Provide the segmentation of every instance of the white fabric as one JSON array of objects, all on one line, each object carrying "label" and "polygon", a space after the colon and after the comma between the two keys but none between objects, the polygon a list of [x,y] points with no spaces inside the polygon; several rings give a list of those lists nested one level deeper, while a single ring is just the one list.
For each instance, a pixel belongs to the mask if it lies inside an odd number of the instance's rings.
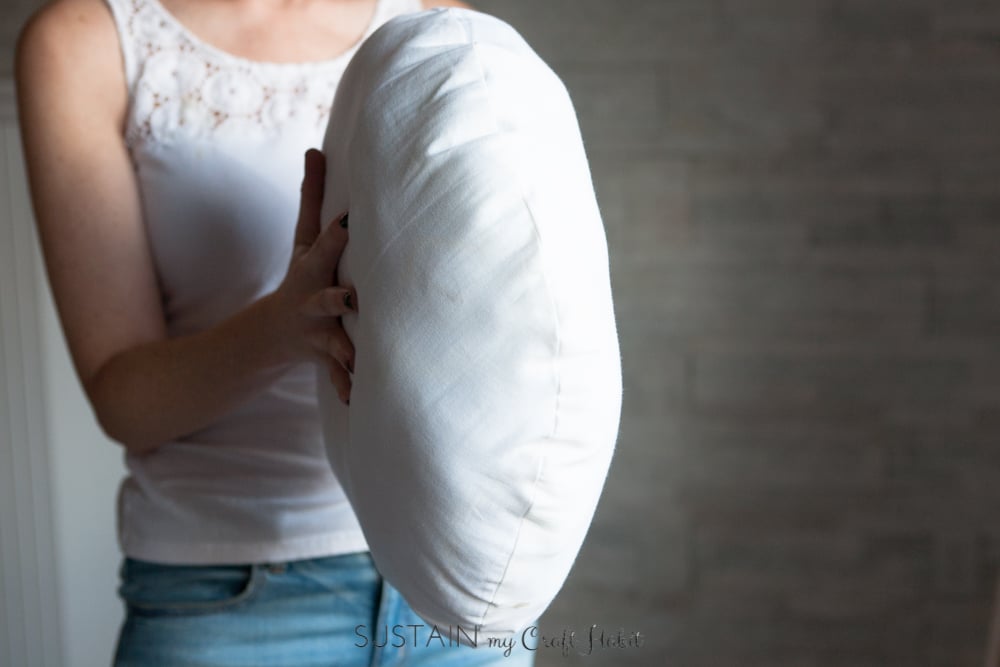
[{"label": "white fabric", "polygon": [[377,31],[355,55],[338,90],[324,147],[329,165],[323,219],[349,208],[349,240],[339,267],[339,280],[357,288],[359,313],[342,319],[357,351],[350,407],[343,406],[329,388],[321,392],[328,454],[358,515],[378,568],[426,621],[441,625],[481,626],[482,633],[514,632],[538,618],[562,586],[588,528],[605,479],[617,434],[621,399],[620,357],[611,298],[606,242],[575,114],[564,86],[511,27],[497,19],[469,10],[439,9],[394,19]]},{"label": "white fabric", "polygon": [[[233,56],[199,40],[155,0],[108,0],[118,28],[130,98],[125,136],[136,170],[150,246],[157,270],[170,336],[201,332],[278,286],[287,269],[296,220],[305,149],[321,144],[335,88],[355,49],[333,60],[302,64],[265,64]],[[151,561],[185,564],[232,563],[289,560],[366,550],[366,545],[355,516],[326,460],[318,414],[314,370],[307,364],[292,368],[258,395],[201,430],[164,445],[147,457],[126,456],[129,473],[118,494],[118,536],[124,554]],[[381,0],[366,35],[391,16],[420,9],[419,0]]]}]

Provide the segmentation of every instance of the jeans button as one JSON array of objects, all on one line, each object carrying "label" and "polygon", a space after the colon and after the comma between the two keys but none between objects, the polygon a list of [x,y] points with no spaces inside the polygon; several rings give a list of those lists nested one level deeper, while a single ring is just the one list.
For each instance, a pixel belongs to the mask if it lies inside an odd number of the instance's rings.
[{"label": "jeans button", "polygon": [[284,574],[287,570],[287,565],[284,563],[272,563],[267,565],[267,568],[270,573],[277,575]]}]

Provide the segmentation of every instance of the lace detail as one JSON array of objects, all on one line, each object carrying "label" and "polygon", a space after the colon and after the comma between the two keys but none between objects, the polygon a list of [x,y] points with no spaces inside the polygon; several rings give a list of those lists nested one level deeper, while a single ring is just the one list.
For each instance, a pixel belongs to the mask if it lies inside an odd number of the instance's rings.
[{"label": "lace detail", "polygon": [[[276,135],[290,124],[321,133],[326,124],[337,84],[356,47],[331,60],[300,63],[271,63],[248,60],[220,50],[196,37],[155,0],[108,0],[119,26],[131,97],[131,109],[125,135],[126,142],[131,146],[152,141],[163,141],[180,132],[186,138],[210,138]],[[379,1],[365,37],[387,19],[386,0]]]}]

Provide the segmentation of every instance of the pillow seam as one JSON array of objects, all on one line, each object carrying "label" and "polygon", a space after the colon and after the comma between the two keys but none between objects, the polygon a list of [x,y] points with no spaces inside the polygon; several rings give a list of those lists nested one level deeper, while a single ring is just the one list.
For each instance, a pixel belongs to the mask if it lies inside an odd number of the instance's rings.
[{"label": "pillow seam", "polygon": [[[492,609],[496,607],[496,599],[503,584],[520,542],[520,537],[527,517],[534,507],[547,459],[543,454],[540,461],[531,488],[531,499],[518,524],[518,528],[502,572],[485,610],[480,618],[479,625],[485,625],[487,617]],[[552,293],[547,274],[544,270],[542,275],[551,309],[555,326],[555,336],[556,348],[553,362],[556,385],[555,394],[555,405],[552,429],[548,437],[553,438],[558,431],[561,399],[561,377],[560,366],[561,342],[561,331],[558,312],[552,297]],[[479,70],[480,78],[498,134],[499,128],[490,93],[476,43],[464,23],[454,16],[455,12],[449,9],[447,13],[461,28],[465,34]],[[534,214],[524,195],[523,186],[518,178],[520,197],[531,220],[533,232],[541,249],[542,240]],[[544,254],[540,253],[541,261],[544,265]]]}]

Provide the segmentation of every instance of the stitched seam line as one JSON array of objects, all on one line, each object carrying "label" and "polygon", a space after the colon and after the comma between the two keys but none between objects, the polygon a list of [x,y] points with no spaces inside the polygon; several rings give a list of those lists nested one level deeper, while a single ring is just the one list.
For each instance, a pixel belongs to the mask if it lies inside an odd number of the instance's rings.
[{"label": "stitched seam line", "polygon": [[[534,506],[537,498],[539,482],[544,471],[546,459],[543,455],[540,461],[532,485],[531,498],[525,511],[521,516],[512,546],[503,570],[487,606],[479,620],[479,625],[485,625],[486,618],[495,606],[495,602],[517,550],[524,523]],[[549,437],[554,437],[557,432],[561,400],[561,374],[560,369],[561,339],[558,312],[552,297],[552,290],[549,284],[547,273],[543,270],[542,275],[552,312],[555,328],[556,350],[553,362],[553,373],[556,381],[555,398],[555,407],[552,427]],[[476,43],[472,38],[464,22],[455,18],[453,10],[447,10],[449,15],[462,29],[475,55],[483,87],[499,134],[499,126],[496,122],[497,116],[492,105],[492,99],[479,56]],[[523,187],[521,187],[521,198],[532,222],[532,226],[539,248],[543,245],[534,214],[525,197]],[[544,265],[545,253],[539,252],[540,262]]]}]

